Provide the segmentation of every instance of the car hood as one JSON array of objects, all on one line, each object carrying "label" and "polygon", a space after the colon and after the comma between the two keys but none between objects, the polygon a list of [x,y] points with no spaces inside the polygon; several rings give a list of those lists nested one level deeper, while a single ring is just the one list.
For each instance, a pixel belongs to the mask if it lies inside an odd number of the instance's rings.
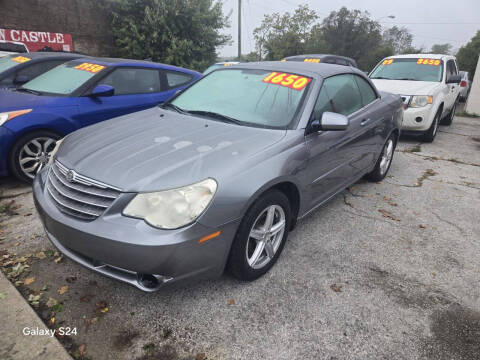
[{"label": "car hood", "polygon": [[417,81],[397,80],[372,79],[372,81],[378,90],[392,93],[400,95],[433,95],[437,87],[439,87],[441,83],[439,82]]},{"label": "car hood", "polygon": [[253,156],[282,139],[286,135],[286,130],[275,130],[235,125],[177,113],[159,108],[154,108],[106,121],[77,131],[68,136],[62,144],[57,154],[57,160],[70,169],[74,169],[77,173],[119,188],[128,192],[155,191],[174,188],[192,184],[210,177],[218,181],[236,173],[252,161]]},{"label": "car hood", "polygon": [[31,108],[47,107],[72,106],[72,98],[68,97],[37,96],[33,94],[9,90],[4,89],[0,91],[0,112],[4,112],[9,111],[26,109]]}]

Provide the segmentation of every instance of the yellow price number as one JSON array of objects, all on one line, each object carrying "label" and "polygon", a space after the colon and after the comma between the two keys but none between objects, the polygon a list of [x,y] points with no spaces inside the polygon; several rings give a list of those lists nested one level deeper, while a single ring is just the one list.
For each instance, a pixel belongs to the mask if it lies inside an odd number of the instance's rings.
[{"label": "yellow price number", "polygon": [[312,79],[303,76],[286,73],[274,72],[270,72],[262,81],[266,83],[278,85],[290,88],[296,90],[300,91],[304,89]]}]

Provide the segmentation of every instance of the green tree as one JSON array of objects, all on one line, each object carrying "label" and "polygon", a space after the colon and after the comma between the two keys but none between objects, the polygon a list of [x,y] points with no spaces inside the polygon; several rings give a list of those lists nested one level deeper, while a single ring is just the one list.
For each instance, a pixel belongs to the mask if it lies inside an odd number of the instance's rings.
[{"label": "green tree", "polygon": [[431,53],[436,54],[443,54],[447,55],[451,53],[452,47],[452,45],[448,43],[444,43],[446,44],[434,44],[431,49]]},{"label": "green tree", "polygon": [[305,45],[307,40],[310,36],[310,31],[318,17],[315,11],[310,9],[307,5],[302,5],[297,8],[293,14],[287,12],[282,15],[278,13],[265,16],[259,28],[254,29],[254,36],[256,43],[256,51],[259,55],[261,59],[272,60],[278,60],[291,55],[302,54],[305,50]]},{"label": "green tree", "polygon": [[480,53],[480,31],[477,31],[476,35],[464,46],[460,48],[456,56],[458,65],[461,70],[469,72],[470,79],[473,80]]},{"label": "green tree", "polygon": [[214,0],[115,0],[112,5],[112,28],[117,48],[116,56],[138,59],[150,59],[154,61],[201,70],[203,70],[217,59],[216,48],[225,45],[230,41],[230,37],[220,33],[222,29],[229,26],[229,16],[225,16],[222,11],[222,2]]},{"label": "green tree", "polygon": [[338,11],[331,12],[329,16],[324,19],[321,25],[322,29],[323,38],[327,45],[327,52],[335,54],[342,55],[354,58],[361,69],[370,70],[379,60],[378,54],[381,53],[391,55],[391,47],[384,48],[382,41],[381,27],[379,23],[371,19],[369,13],[358,10],[349,10],[344,6]]},{"label": "green tree", "polygon": [[407,28],[403,27],[400,28],[396,26],[394,26],[385,30],[382,35],[384,45],[393,49],[394,54],[403,54],[408,50],[412,48],[413,35],[409,31]]}]

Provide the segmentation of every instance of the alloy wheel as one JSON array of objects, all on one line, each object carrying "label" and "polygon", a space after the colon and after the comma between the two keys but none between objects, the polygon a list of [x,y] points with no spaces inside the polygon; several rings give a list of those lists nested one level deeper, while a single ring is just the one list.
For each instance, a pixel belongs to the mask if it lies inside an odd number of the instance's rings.
[{"label": "alloy wheel", "polygon": [[282,242],[286,225],[286,220],[285,213],[282,207],[278,205],[271,205],[263,210],[256,219],[250,231],[248,241],[247,239],[246,254],[247,262],[251,268],[256,269],[262,268],[270,262],[277,252]]},{"label": "alloy wheel", "polygon": [[392,139],[389,139],[386,144],[383,151],[381,160],[380,165],[380,169],[381,175],[385,174],[389,167],[393,156],[394,148],[394,144]]},{"label": "alloy wheel", "polygon": [[22,148],[19,153],[18,160],[20,168],[22,171],[28,178],[33,179],[38,172],[45,166],[48,164],[51,153],[55,147],[56,143],[55,139],[48,137],[40,137],[29,140]]}]

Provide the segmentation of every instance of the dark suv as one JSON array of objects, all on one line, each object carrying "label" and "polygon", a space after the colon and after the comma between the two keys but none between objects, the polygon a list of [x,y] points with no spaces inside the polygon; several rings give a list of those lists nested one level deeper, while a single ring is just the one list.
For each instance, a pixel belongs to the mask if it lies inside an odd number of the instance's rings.
[{"label": "dark suv", "polygon": [[337,55],[325,54],[307,54],[303,55],[298,55],[286,57],[281,61],[297,61],[302,62],[325,63],[342,65],[346,66],[350,66],[358,68],[357,64],[355,60],[351,58]]}]

